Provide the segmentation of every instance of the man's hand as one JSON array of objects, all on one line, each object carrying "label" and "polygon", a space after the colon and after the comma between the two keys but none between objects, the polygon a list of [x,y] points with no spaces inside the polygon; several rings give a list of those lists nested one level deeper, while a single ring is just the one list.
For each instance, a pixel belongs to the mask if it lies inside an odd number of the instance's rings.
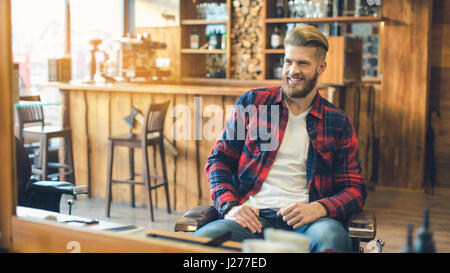
[{"label": "man's hand", "polygon": [[294,203],[285,207],[281,208],[277,214],[278,216],[282,215],[285,222],[289,225],[296,229],[302,226],[313,222],[318,219],[327,215],[327,212],[324,206],[317,202],[307,204],[299,203]]},{"label": "man's hand", "polygon": [[256,233],[256,232],[260,233],[262,230],[262,225],[256,216],[259,216],[259,209],[245,205],[239,205],[241,206],[236,206],[232,208],[229,212],[225,214],[224,219],[226,219],[234,221],[241,225],[244,228],[248,228],[252,233]]}]

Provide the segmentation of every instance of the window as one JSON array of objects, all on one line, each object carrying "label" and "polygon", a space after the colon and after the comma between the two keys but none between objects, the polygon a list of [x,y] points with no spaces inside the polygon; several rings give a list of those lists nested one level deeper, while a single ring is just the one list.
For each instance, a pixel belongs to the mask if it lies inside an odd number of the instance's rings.
[{"label": "window", "polygon": [[[124,0],[70,0],[71,20],[71,43],[72,65],[72,79],[77,80],[84,80],[87,78],[89,71],[90,50],[89,41],[95,39],[107,40],[120,38],[123,34],[124,24]],[[102,49],[100,45],[100,50]]]},{"label": "window", "polygon": [[[48,81],[48,60],[63,57],[65,52],[65,1],[59,0],[42,0],[38,1],[20,0],[11,0],[12,40],[13,62],[18,64],[19,74],[19,95],[40,95],[43,102],[50,103],[59,102],[59,94],[57,89],[47,89],[43,93],[39,85]],[[56,106],[44,106],[45,121],[55,125],[60,122],[60,107]]]}]

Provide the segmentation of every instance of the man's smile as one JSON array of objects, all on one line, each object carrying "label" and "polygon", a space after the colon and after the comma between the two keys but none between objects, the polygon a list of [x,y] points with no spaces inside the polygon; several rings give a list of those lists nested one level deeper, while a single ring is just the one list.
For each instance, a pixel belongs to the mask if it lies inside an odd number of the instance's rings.
[{"label": "man's smile", "polygon": [[291,85],[299,85],[303,83],[304,82],[304,78],[302,77],[288,77],[287,80],[288,78],[288,83]]}]

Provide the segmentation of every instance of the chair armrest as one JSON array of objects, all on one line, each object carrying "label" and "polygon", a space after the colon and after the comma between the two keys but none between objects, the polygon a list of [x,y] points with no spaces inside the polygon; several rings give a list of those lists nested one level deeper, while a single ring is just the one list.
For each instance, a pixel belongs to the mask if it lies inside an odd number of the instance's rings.
[{"label": "chair armrest", "polygon": [[76,186],[68,182],[62,181],[39,181],[30,184],[31,189],[38,191],[53,192],[57,193],[74,195],[87,193],[87,187],[85,186]]},{"label": "chair armrest", "polygon": [[196,207],[189,210],[185,213],[181,219],[177,220],[174,229],[176,231],[195,231],[204,225],[219,218],[218,213],[214,206],[208,205],[200,205]]},{"label": "chair armrest", "polygon": [[349,222],[348,228],[350,237],[358,238],[362,241],[370,241],[374,239],[376,235],[376,220],[375,213],[371,211],[363,211],[352,216]]}]

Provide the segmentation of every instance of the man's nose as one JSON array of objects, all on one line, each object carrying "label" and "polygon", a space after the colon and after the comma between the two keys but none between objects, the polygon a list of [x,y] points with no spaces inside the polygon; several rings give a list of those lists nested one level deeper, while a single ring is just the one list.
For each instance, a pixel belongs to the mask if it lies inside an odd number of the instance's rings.
[{"label": "man's nose", "polygon": [[289,70],[290,74],[291,75],[300,74],[301,72],[300,66],[298,64],[294,63],[293,63],[290,68]]}]

